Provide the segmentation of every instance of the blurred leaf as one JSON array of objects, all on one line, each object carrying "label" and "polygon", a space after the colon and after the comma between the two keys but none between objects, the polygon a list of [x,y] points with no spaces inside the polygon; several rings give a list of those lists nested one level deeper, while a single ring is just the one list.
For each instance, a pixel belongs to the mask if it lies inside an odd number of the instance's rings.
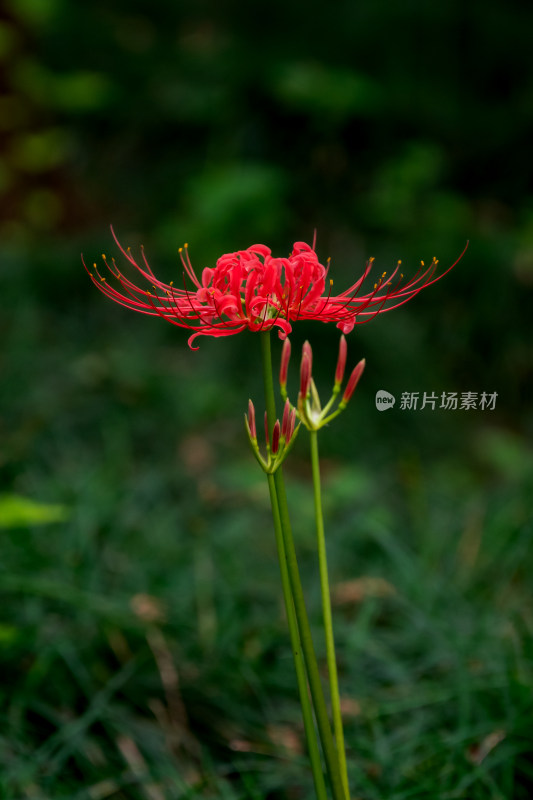
[{"label": "blurred leaf", "polygon": [[60,219],[62,210],[61,201],[58,195],[49,189],[36,189],[28,194],[24,202],[24,215],[29,222],[34,226],[40,229],[47,230],[53,228],[56,223]]},{"label": "blurred leaf", "polygon": [[524,218],[523,223],[517,234],[518,244],[514,265],[514,270],[517,277],[520,282],[529,286],[533,285],[533,209],[529,208],[524,212]]},{"label": "blurred leaf", "polygon": [[4,21],[0,21],[0,60],[10,56],[14,49],[18,41],[18,36],[13,27]]},{"label": "blurred leaf", "polygon": [[522,479],[533,472],[533,453],[528,443],[515,434],[507,430],[487,429],[479,432],[476,439],[476,448],[483,461],[509,479],[518,480]]},{"label": "blurred leaf", "polygon": [[4,644],[8,644],[14,641],[18,637],[20,630],[16,626],[8,624],[0,623],[0,645]]},{"label": "blurred leaf", "polygon": [[0,131],[11,131],[27,123],[29,111],[27,101],[20,96],[6,94],[0,98]]},{"label": "blurred leaf", "polygon": [[44,102],[48,106],[62,111],[77,112],[90,112],[106,106],[111,100],[113,95],[113,85],[108,77],[102,73],[89,70],[78,70],[66,72],[53,71],[34,59],[27,56],[17,61],[10,75],[11,83],[18,92],[40,105]]},{"label": "blurred leaf", "polygon": [[[196,212],[208,225],[216,224],[246,215],[261,213],[261,207],[266,210],[274,207],[281,189],[281,177],[277,170],[266,165],[239,163],[210,171],[195,183],[193,201]],[[250,213],[250,206],[254,207]]]},{"label": "blurred leaf", "polygon": [[26,172],[35,173],[47,171],[56,167],[67,159],[69,151],[69,138],[67,132],[60,128],[54,128],[35,133],[28,133],[21,136],[13,144],[10,155],[15,165]]},{"label": "blurred leaf", "polygon": [[8,4],[11,10],[18,18],[27,23],[38,26],[48,23],[61,12],[63,5],[63,0],[9,0]]},{"label": "blurred leaf", "polygon": [[62,110],[74,112],[82,112],[89,111],[103,107],[110,101],[112,94],[112,85],[106,76],[97,72],[81,71],[54,76],[51,88],[51,104]]},{"label": "blurred leaf", "polygon": [[0,194],[4,193],[10,188],[13,178],[12,174],[7,165],[0,160]]},{"label": "blurred leaf", "polygon": [[369,210],[373,219],[387,226],[408,229],[412,224],[419,225],[421,212],[426,212],[428,193],[432,194],[437,186],[443,167],[443,157],[439,147],[430,142],[411,141],[402,150],[380,166],[376,172],[374,186],[370,199]]},{"label": "blurred leaf", "polygon": [[[189,242],[207,241],[214,248],[212,253],[203,249],[204,257],[217,257],[222,247],[246,247],[263,237],[268,237],[281,223],[286,213],[285,190],[285,177],[278,168],[267,164],[243,162],[229,164],[210,169],[196,179],[191,187],[187,205],[187,216],[184,224]],[[176,214],[165,219],[160,226],[162,238],[176,246]]]},{"label": "blurred leaf", "polygon": [[283,65],[276,69],[273,85],[274,92],[284,101],[296,107],[318,116],[329,114],[339,118],[344,118],[353,114],[371,114],[381,105],[381,93],[379,85],[366,75],[351,70],[328,66],[319,62],[297,62]]},{"label": "blurred leaf", "polygon": [[7,528],[39,524],[44,524],[66,520],[69,512],[65,506],[56,504],[43,504],[22,496],[13,494],[4,494],[0,496],[0,528]]}]

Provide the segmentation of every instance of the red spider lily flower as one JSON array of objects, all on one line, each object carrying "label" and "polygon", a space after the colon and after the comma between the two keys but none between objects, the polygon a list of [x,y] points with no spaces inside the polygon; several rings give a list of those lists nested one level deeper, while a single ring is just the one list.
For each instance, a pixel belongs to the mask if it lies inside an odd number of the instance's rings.
[{"label": "red spider lily flower", "polygon": [[424,261],[414,277],[404,282],[400,270],[400,261],[389,276],[384,272],[368,293],[362,293],[363,285],[371,270],[374,259],[369,260],[361,277],[341,294],[332,295],[333,281],[327,278],[329,269],[321,264],[313,247],[303,242],[296,242],[288,258],[273,257],[270,248],[259,243],[243,250],[221,256],[213,268],[205,268],[199,278],[191,265],[187,245],[179,250],[183,267],[183,289],[161,282],[154,274],[141,248],[142,262],[138,263],[133,257],[129,248],[123,249],[112,230],[113,237],[122,254],[150,285],[150,290],[137,286],[119,270],[114,259],[110,262],[103,256],[104,263],[121,288],[116,288],[101,275],[96,265],[92,271],[86,268],[95,285],[105,294],[119,304],[148,315],[159,316],[175,325],[193,331],[188,341],[190,348],[198,336],[207,335],[215,337],[229,336],[244,330],[261,331],[278,327],[280,339],[286,339],[295,320],[318,320],[322,322],[334,322],[343,333],[349,333],[355,326],[368,321],[378,314],[406,303],[423,289],[444,277],[462,257],[440,274],[436,275],[437,263],[435,258],[426,269]]}]

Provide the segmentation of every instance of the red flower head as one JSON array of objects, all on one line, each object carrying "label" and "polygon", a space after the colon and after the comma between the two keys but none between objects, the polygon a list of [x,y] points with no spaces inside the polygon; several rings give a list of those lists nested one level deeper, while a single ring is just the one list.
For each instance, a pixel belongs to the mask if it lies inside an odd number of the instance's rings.
[{"label": "red flower head", "polygon": [[[355,325],[368,321],[377,314],[398,307],[449,272],[459,259],[441,274],[435,275],[438,262],[435,258],[427,269],[423,263],[414,277],[404,282],[400,270],[400,261],[389,277],[384,272],[367,294],[362,293],[363,285],[372,267],[373,259],[369,260],[361,277],[340,295],[332,295],[333,281],[327,278],[329,269],[321,264],[313,247],[302,242],[296,242],[288,258],[274,258],[266,245],[257,244],[243,250],[221,256],[213,268],[205,268],[199,280],[190,262],[187,245],[179,250],[184,269],[183,288],[176,288],[173,282],[166,284],[158,280],[151,269],[142,250],[142,264],[137,263],[128,249],[123,248],[112,231],[116,243],[124,257],[151,285],[151,291],[133,284],[118,268],[114,259],[110,262],[103,256],[105,265],[120,285],[121,289],[115,288],[99,272],[95,264],[90,276],[101,291],[116,302],[139,312],[161,317],[176,325],[193,331],[188,346],[201,334],[217,337],[232,335],[244,330],[261,331],[277,327],[280,338],[285,339],[292,329],[292,322],[302,319],[334,322],[343,333],[349,333]],[[187,286],[187,277],[192,285]]]}]

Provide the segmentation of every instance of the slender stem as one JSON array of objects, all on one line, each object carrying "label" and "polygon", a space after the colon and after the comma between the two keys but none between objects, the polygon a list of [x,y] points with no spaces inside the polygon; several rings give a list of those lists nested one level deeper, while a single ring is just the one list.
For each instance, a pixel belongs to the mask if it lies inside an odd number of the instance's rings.
[{"label": "slender stem", "polygon": [[307,615],[290,522],[281,466],[274,475],[274,480],[277,494],[285,548],[286,557],[295,609],[315,713],[318,728],[334,799],[339,800],[346,800],[337,752],[330,725],[308,618]]},{"label": "slender stem", "polygon": [[318,433],[315,429],[310,431],[312,473],[318,549],[319,568],[322,599],[322,606],[326,645],[333,723],[342,779],[346,797],[349,798],[349,791],[343,727],[342,721],[334,640],[325,537],[321,497],[321,487],[318,442]]},{"label": "slender stem", "polygon": [[[317,724],[332,790],[334,800],[346,800],[336,748],[330,726],[308,619],[305,604],[290,521],[282,471],[281,466],[274,475],[274,483],[277,499],[286,560],[297,621]],[[272,368],[270,337],[269,331],[261,332],[261,344],[265,399],[269,432],[274,424],[275,416],[275,401]]]},{"label": "slender stem", "polygon": [[[302,659],[302,651],[287,565],[282,527],[275,483],[273,475],[267,475],[273,516],[285,605],[289,627],[305,731],[317,797],[321,800],[326,797],[326,792],[319,750],[314,726],[307,682],[304,665]],[[274,388],[272,370],[270,332],[262,332],[261,337],[261,342],[263,377],[269,436],[273,427],[276,415]]]},{"label": "slender stem", "polygon": [[316,793],[318,800],[327,800],[327,794],[325,785],[321,759],[314,724],[311,704],[303,660],[300,640],[292,596],[289,576],[287,567],[279,509],[273,475],[267,474],[272,509],[285,606],[289,628],[294,661],[298,685],[305,731]]},{"label": "slender stem", "polygon": [[261,342],[262,364],[265,402],[265,404],[267,414],[269,438],[276,419],[276,411],[274,387],[272,369],[270,331],[263,331],[260,335]]}]

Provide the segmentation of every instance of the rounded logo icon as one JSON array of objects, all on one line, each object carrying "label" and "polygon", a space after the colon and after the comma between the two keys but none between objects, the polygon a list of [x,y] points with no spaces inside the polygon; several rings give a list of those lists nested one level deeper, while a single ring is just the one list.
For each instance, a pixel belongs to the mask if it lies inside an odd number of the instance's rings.
[{"label": "rounded logo icon", "polygon": [[376,394],[375,400],[376,408],[381,411],[387,410],[393,407],[395,403],[395,397],[391,394],[384,390],[379,390]]}]

